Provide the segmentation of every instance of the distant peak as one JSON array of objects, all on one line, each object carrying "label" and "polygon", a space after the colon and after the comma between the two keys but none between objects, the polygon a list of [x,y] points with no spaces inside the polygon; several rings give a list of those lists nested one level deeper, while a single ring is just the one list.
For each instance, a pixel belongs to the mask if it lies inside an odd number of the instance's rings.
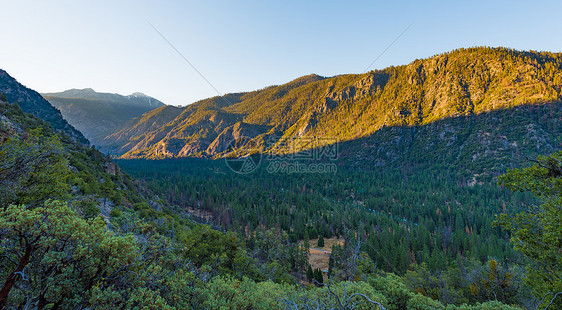
[{"label": "distant peak", "polygon": [[135,92],[130,95],[128,96],[133,97],[149,97],[149,96],[141,92]]},{"label": "distant peak", "polygon": [[70,89],[64,92],[78,92],[91,93],[95,93],[96,91],[94,89],[90,88],[79,89],[73,88],[74,89]]},{"label": "distant peak", "polygon": [[325,79],[325,77],[318,75],[313,73],[308,75],[302,76],[293,80],[294,81],[289,82],[289,84],[293,83],[304,84],[321,80]]},{"label": "distant peak", "polygon": [[85,95],[92,95],[97,94],[95,90],[91,88],[86,88],[82,89],[72,88],[74,89],[69,89],[59,93],[51,93],[48,95],[56,95],[74,97],[81,97]]}]

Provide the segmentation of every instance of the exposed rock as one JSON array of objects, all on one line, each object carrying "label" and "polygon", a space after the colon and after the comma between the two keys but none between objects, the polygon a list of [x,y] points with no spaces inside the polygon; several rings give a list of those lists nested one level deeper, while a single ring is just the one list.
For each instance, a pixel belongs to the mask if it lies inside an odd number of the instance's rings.
[{"label": "exposed rock", "polygon": [[321,113],[325,113],[330,111],[336,107],[337,105],[337,101],[327,97],[326,97],[322,100],[324,101],[320,109]]},{"label": "exposed rock", "polygon": [[[254,92],[233,94],[206,99],[180,109],[170,115],[166,109],[159,109],[146,114],[112,137],[119,148],[117,152],[127,158],[144,158],[194,156],[218,156],[236,135],[235,130],[237,122],[243,132],[249,123],[257,131],[243,134],[253,137],[277,137],[277,141],[260,142],[263,149],[280,143],[279,137],[336,137],[341,141],[367,138],[381,131],[386,135],[392,133],[388,128],[395,128],[403,134],[402,127],[421,127],[451,118],[450,126],[456,133],[437,130],[431,133],[428,143],[422,147],[430,150],[444,139],[444,145],[454,147],[466,139],[477,137],[472,133],[461,134],[461,126],[455,122],[461,121],[472,131],[472,117],[498,110],[506,110],[525,105],[541,105],[562,100],[560,81],[544,73],[547,67],[559,68],[555,58],[543,53],[521,52],[503,48],[471,48],[458,50],[415,61],[409,64],[355,75],[351,74],[324,78],[312,74],[282,85],[269,87]],[[400,157],[402,150],[385,148],[374,154],[366,154],[363,158],[371,158],[378,163],[388,162]],[[496,141],[503,145],[522,141],[509,139]],[[410,143],[415,135],[408,131],[409,137],[401,137]],[[465,149],[456,149],[454,156],[461,156]],[[562,74],[559,69],[554,75]]]},{"label": "exposed rock", "polygon": [[11,137],[15,135],[20,135],[24,133],[24,132],[18,125],[13,123],[10,119],[3,115],[0,115],[0,144],[2,143]]},{"label": "exposed rock", "polygon": [[259,135],[261,130],[260,126],[256,126],[254,125],[241,122],[238,122],[232,126],[228,127],[221,132],[218,136],[209,146],[206,150],[206,154],[212,155],[219,154],[225,152],[232,141],[244,138],[252,139]]}]

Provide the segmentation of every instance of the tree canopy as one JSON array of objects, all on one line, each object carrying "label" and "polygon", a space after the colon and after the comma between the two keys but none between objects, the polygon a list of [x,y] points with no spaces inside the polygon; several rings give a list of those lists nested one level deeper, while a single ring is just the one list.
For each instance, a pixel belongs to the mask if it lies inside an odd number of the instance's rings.
[{"label": "tree canopy", "polygon": [[551,304],[562,308],[562,255],[562,151],[548,156],[539,156],[530,167],[512,170],[500,177],[500,183],[513,190],[520,191],[529,191],[541,199],[541,204],[530,206],[529,209],[510,216],[506,214],[499,216],[497,223],[512,233],[512,241],[514,248],[522,252],[529,262],[528,271],[528,280],[542,304],[547,306]]}]

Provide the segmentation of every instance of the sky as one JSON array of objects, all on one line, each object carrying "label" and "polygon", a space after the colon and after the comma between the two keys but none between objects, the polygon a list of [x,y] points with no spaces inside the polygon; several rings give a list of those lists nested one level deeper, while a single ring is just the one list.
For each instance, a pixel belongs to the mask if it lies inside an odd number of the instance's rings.
[{"label": "sky", "polygon": [[41,92],[56,92],[74,88],[92,88],[97,91],[124,94],[142,92],[171,105],[185,105],[220,94],[254,90],[285,83],[301,76],[313,73],[325,76],[352,73],[362,73],[369,69],[380,69],[393,65],[403,65],[415,60],[463,47],[482,46],[502,46],[523,50],[562,52],[562,1],[325,1],[244,1],[142,1],[81,1],[52,0],[48,1],[2,0],[0,15],[0,67],[28,87]]}]

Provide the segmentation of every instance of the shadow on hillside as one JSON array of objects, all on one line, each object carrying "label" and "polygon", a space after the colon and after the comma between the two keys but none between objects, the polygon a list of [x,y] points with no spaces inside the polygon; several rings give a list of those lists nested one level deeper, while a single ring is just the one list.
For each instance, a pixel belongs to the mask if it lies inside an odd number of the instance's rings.
[{"label": "shadow on hillside", "polygon": [[[366,169],[384,166],[434,166],[438,165],[455,169],[462,169],[477,174],[481,173],[492,174],[502,173],[507,168],[519,166],[529,158],[562,150],[562,101],[538,105],[528,105],[474,115],[449,118],[418,126],[404,126],[384,127],[371,135],[347,141],[343,141],[293,154],[282,156],[269,156],[270,161],[293,159],[301,161],[334,162],[338,165],[355,166]],[[333,153],[336,148],[337,157],[325,155]],[[326,140],[331,137],[319,137]]]}]

